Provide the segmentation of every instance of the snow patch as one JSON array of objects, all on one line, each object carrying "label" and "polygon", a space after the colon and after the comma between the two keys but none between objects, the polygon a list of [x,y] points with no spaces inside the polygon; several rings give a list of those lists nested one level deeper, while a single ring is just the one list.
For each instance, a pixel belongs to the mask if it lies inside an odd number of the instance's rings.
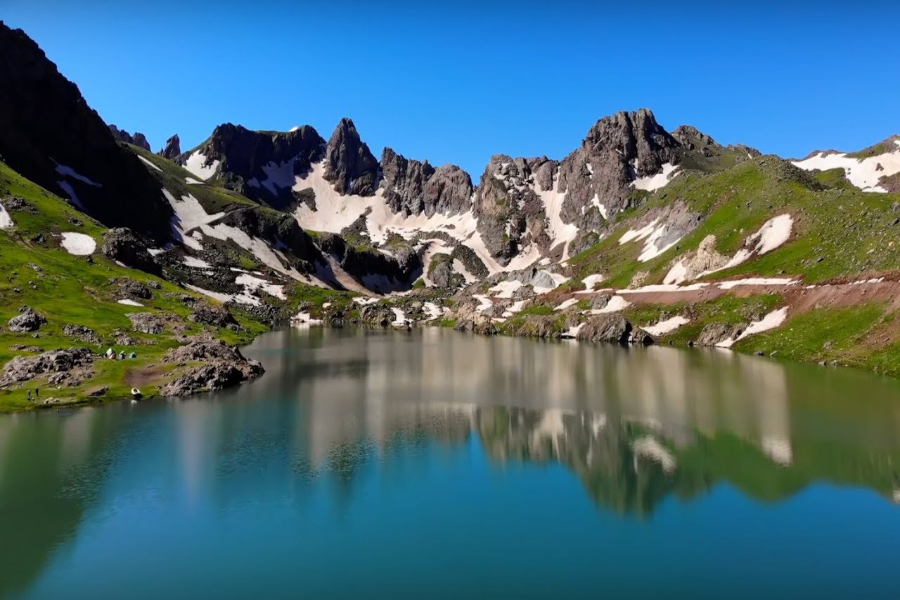
[{"label": "snow patch", "polygon": [[153,169],[154,169],[159,172],[162,172],[162,169],[155,164],[151,161],[143,156],[139,155],[138,156],[138,157],[144,164]]},{"label": "snow patch", "polygon": [[551,247],[564,244],[562,260],[568,259],[568,244],[575,239],[579,232],[578,227],[572,223],[565,223],[562,219],[561,212],[566,193],[559,191],[559,174],[558,170],[553,179],[551,190],[542,191],[538,185],[531,185],[533,191],[541,200],[544,206],[545,213],[549,222],[549,235],[552,241]]},{"label": "snow patch", "polygon": [[[887,189],[879,184],[880,178],[900,173],[900,147],[877,156],[860,159],[851,157],[844,153],[827,154],[822,152],[801,161],[793,161],[792,164],[804,170],[820,170],[824,171],[837,168],[843,169],[848,180],[851,184],[865,192],[887,193]],[[894,140],[896,145],[900,146],[900,140]]]},{"label": "snow patch", "polygon": [[212,268],[212,265],[206,261],[192,256],[185,256],[183,259],[183,264],[189,267],[196,268],[208,269]]},{"label": "snow patch", "polygon": [[799,281],[788,278],[746,278],[748,279],[733,280],[719,283],[718,288],[728,290],[738,286],[752,286],[775,285],[794,285]]},{"label": "snow patch", "polygon": [[406,320],[404,311],[398,308],[391,308],[391,309],[395,316],[395,318],[392,324],[395,326],[406,326]]},{"label": "snow patch", "polygon": [[70,167],[69,166],[57,164],[56,169],[57,173],[65,177],[71,178],[91,186],[99,188],[103,186],[102,185],[93,181],[87,177],[79,174]]},{"label": "snow patch", "polygon": [[652,336],[660,336],[675,330],[689,322],[687,318],[680,316],[675,316],[659,322],[654,325],[641,327],[642,329]]},{"label": "snow patch", "polygon": [[590,311],[591,315],[613,313],[618,312],[626,308],[632,304],[620,295],[616,295],[611,297],[606,306],[600,309],[595,309]]},{"label": "snow patch", "polygon": [[186,177],[185,180],[186,183],[192,185],[201,185],[205,183],[196,179],[192,177]]},{"label": "snow patch", "polygon": [[566,309],[578,303],[579,300],[576,298],[571,298],[564,301],[554,308],[554,311],[561,311]]},{"label": "snow patch", "polygon": [[493,306],[493,302],[488,296],[484,295],[474,295],[472,296],[480,303],[476,310],[483,312],[489,309]]},{"label": "snow patch", "polygon": [[9,212],[0,203],[0,230],[4,229],[8,229],[14,226],[14,223]]},{"label": "snow patch", "polygon": [[716,346],[724,348],[730,348],[735,343],[752,335],[770,330],[778,327],[783,324],[787,317],[788,307],[783,307],[767,314],[760,320],[752,323],[735,339],[730,338],[722,341]]},{"label": "snow patch", "polygon": [[496,293],[492,294],[497,298],[506,299],[511,299],[516,291],[524,285],[521,281],[513,280],[511,281],[503,281],[490,288],[488,290]]},{"label": "snow patch", "polygon": [[604,280],[604,276],[600,274],[592,274],[582,279],[582,283],[584,284],[587,291],[593,290],[594,286]]},{"label": "snow patch", "polygon": [[121,299],[117,301],[117,303],[123,305],[135,307],[143,307],[144,305],[136,301],[129,299]]},{"label": "snow patch", "polygon": [[185,164],[185,168],[203,181],[210,179],[216,172],[220,163],[220,160],[215,160],[207,165],[207,158],[199,149],[189,156]]},{"label": "snow patch", "polygon": [[60,235],[62,236],[61,246],[70,254],[78,256],[84,256],[93,254],[96,249],[96,241],[88,235],[82,233],[70,232],[64,232]]},{"label": "snow patch", "polygon": [[511,317],[520,312],[524,307],[528,300],[519,300],[510,306],[503,312],[502,316],[507,318]]},{"label": "snow patch", "polygon": [[633,188],[652,192],[666,186],[674,176],[679,167],[669,163],[663,164],[660,172],[654,175],[637,178],[632,184]]},{"label": "snow patch", "polygon": [[283,285],[272,284],[266,280],[247,274],[241,274],[235,280],[236,284],[244,286],[245,290],[248,294],[253,291],[258,290],[263,291],[272,296],[283,300],[287,299]]},{"label": "snow patch", "polygon": [[762,255],[771,251],[785,243],[790,238],[793,221],[793,217],[789,214],[784,214],[775,217],[766,222],[759,231],[749,238],[748,241],[758,241],[755,250],[757,254]]},{"label": "snow patch", "polygon": [[442,313],[441,309],[433,302],[424,302],[423,307],[428,316],[427,320],[432,321],[437,319],[441,317]]}]

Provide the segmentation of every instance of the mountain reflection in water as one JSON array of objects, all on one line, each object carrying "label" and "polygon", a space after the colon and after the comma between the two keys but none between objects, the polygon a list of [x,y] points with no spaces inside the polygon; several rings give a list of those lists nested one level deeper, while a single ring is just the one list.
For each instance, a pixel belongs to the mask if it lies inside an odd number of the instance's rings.
[{"label": "mountain reflection in water", "polygon": [[666,348],[624,349],[612,346],[473,336],[440,329],[405,332],[314,329],[294,329],[261,336],[245,353],[264,362],[268,373],[254,384],[219,394],[181,401],[122,404],[52,412],[0,416],[0,531],[6,551],[0,565],[0,598],[38,584],[64,583],[43,573],[76,549],[88,530],[137,506],[143,518],[164,506],[167,526],[178,528],[177,515],[241,510],[242,506],[304,514],[317,490],[327,490],[328,502],[340,513],[361,502],[356,491],[376,478],[401,493],[422,471],[441,468],[441,447],[452,453],[462,448],[494,470],[559,465],[575,475],[598,510],[632,520],[650,520],[667,498],[694,501],[724,482],[754,502],[781,502],[814,482],[865,488],[892,502],[900,501],[900,383],[863,373],[783,363],[721,351],[685,351]]}]

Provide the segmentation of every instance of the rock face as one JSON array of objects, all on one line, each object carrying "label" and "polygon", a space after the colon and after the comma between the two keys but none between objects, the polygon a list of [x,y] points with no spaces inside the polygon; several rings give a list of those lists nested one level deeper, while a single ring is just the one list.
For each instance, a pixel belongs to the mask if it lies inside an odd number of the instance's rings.
[{"label": "rock face", "polygon": [[694,344],[700,346],[715,346],[728,339],[736,339],[744,330],[747,325],[739,324],[711,323],[704,327]]},{"label": "rock face", "polygon": [[128,226],[159,239],[169,238],[169,222],[172,212],[157,183],[134,153],[120,146],[98,114],[89,107],[76,86],[61,75],[55,66],[26,34],[0,23],[0,155],[5,163],[28,179],[82,207],[107,226]]},{"label": "rock face", "polygon": [[334,184],[334,188],[338,193],[365,196],[372,196],[377,190],[379,165],[366,144],[362,142],[353,122],[345,117],[339,123],[328,142],[325,152],[325,163],[324,178]]},{"label": "rock face", "polygon": [[576,338],[584,341],[626,344],[633,329],[631,323],[620,315],[610,314],[612,315],[600,315],[590,317],[579,330]]},{"label": "rock face", "polygon": [[183,346],[169,351],[163,362],[188,363],[203,361],[207,364],[191,368],[163,387],[160,393],[164,396],[185,396],[201,392],[219,390],[253,380],[262,375],[265,371],[259,362],[246,359],[237,347],[230,346],[221,341],[207,341],[193,341]]},{"label": "rock face", "polygon": [[138,146],[148,151],[152,151],[150,145],[144,134],[137,132],[132,136],[127,131],[118,129],[114,124],[110,124],[108,127],[111,133],[115,139]]},{"label": "rock face", "polygon": [[166,320],[152,313],[131,313],[126,315],[132,323],[133,330],[139,332],[150,334],[161,334],[166,328]]},{"label": "rock face", "polygon": [[544,253],[549,249],[551,240],[547,233],[548,223],[544,204],[535,191],[546,191],[551,190],[558,163],[544,157],[527,159],[510,157],[505,155],[495,155],[490,160],[481,179],[476,195],[473,213],[479,218],[478,229],[491,255],[504,265],[525,246],[534,242]]},{"label": "rock face", "polygon": [[18,315],[9,320],[7,326],[9,331],[15,333],[27,333],[37,331],[43,324],[47,323],[47,319],[37,313],[29,307],[25,306],[20,309]]},{"label": "rock face", "polygon": [[162,269],[148,250],[148,241],[127,228],[113,228],[105,233],[101,251],[104,255],[115,261],[118,261],[126,265],[149,273],[160,274]]},{"label": "rock face", "polygon": [[320,252],[308,234],[298,224],[295,218],[289,214],[272,211],[263,211],[251,208],[230,211],[221,221],[224,224],[234,226],[251,235],[267,241],[275,248],[287,248],[291,255],[303,262],[293,265],[302,272],[309,272],[314,270],[314,263],[322,259]]},{"label": "rock face", "polygon": [[391,148],[385,148],[381,160],[383,183],[383,194],[388,204],[394,212],[415,215],[423,213],[430,217],[437,213],[448,214],[457,214],[469,209],[473,190],[471,179],[467,173],[455,165],[445,165],[436,169],[426,161],[422,162],[406,158],[396,153]]},{"label": "rock face", "polygon": [[56,384],[68,379],[67,374],[80,367],[85,367],[91,364],[93,360],[91,350],[83,348],[50,351],[34,356],[19,356],[14,358],[5,365],[0,376],[0,388],[29,381],[39,376],[50,373],[63,374],[52,378]]},{"label": "rock face", "polygon": [[237,326],[238,324],[230,312],[225,306],[202,303],[197,303],[188,318],[193,322],[221,327]]},{"label": "rock face", "polygon": [[175,161],[181,154],[180,141],[179,135],[175,134],[166,141],[164,148],[160,150],[159,155],[169,160]]},{"label": "rock face", "polygon": [[335,258],[344,270],[371,289],[384,293],[405,288],[421,275],[423,268],[421,259],[412,246],[407,244],[392,246],[390,255],[374,250],[360,248],[347,243],[344,238],[336,234],[326,234],[320,240],[320,249]]},{"label": "rock face", "polygon": [[95,331],[87,327],[76,325],[66,324],[63,329],[63,333],[65,336],[73,338],[84,343],[95,345],[99,345],[102,341]]},{"label": "rock face", "polygon": [[[303,126],[289,132],[263,132],[249,130],[239,125],[228,123],[217,126],[211,137],[194,151],[204,154],[207,161],[219,161],[218,173],[219,181],[228,188],[281,209],[296,201],[291,190],[295,175],[304,175],[310,170],[312,163],[322,159],[325,142],[312,126]],[[184,162],[188,155],[183,155],[180,160]]]}]

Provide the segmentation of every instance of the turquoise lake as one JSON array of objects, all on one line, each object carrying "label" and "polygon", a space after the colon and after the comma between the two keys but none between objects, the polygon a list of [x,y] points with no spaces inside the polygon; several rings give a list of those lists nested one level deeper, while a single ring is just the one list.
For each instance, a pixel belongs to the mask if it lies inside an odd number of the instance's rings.
[{"label": "turquoise lake", "polygon": [[244,352],[266,366],[266,376],[241,389],[184,400],[160,400],[0,416],[0,598],[521,598],[606,597],[651,598],[897,598],[900,592],[900,382],[854,371],[784,363],[717,350],[640,349],[476,336],[435,328],[406,332],[297,328],[263,335]]}]

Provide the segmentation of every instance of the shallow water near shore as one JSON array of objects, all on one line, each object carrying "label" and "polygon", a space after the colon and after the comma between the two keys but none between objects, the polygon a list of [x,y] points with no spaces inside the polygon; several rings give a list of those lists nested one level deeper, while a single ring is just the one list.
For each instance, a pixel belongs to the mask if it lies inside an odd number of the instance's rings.
[{"label": "shallow water near shore", "polygon": [[598,596],[721,598],[896,597],[900,521],[900,382],[860,372],[778,362],[719,350],[625,349],[614,346],[483,337],[431,328],[406,332],[351,329],[292,329],[263,335],[244,351],[268,369],[263,379],[242,388],[186,400],[125,403],[0,417],[0,598],[367,597],[416,598]]}]

